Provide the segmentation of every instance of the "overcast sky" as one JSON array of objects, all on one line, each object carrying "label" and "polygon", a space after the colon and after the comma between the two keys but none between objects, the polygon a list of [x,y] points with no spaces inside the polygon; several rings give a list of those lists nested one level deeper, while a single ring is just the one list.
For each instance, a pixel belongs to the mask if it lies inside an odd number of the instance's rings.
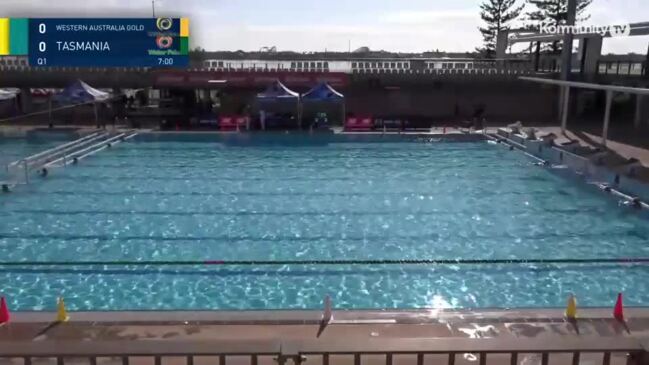
[{"label": "overcast sky", "polygon": [[[479,11],[480,0],[329,0],[325,1],[307,0],[155,0],[156,15],[173,17],[186,16],[191,18],[191,47],[200,46],[209,50],[257,50],[265,46],[276,46],[279,50],[316,51],[328,50],[341,51],[367,46],[374,50],[407,51],[445,50],[450,51],[470,51],[480,44],[481,36],[477,28],[480,24]],[[152,12],[151,0],[0,0],[0,16],[15,17],[61,16],[74,17],[149,17]],[[622,24],[632,22],[649,21],[649,0],[594,0],[589,10],[592,17],[587,23],[598,24]],[[604,53],[647,53],[649,37],[630,37],[604,40]]]}]

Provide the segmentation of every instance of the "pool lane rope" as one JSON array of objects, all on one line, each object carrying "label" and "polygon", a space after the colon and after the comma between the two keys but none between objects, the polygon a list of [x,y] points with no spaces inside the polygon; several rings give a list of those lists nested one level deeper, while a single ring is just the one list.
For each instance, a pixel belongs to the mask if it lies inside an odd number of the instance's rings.
[{"label": "pool lane rope", "polygon": [[529,265],[537,264],[546,265],[577,264],[649,264],[649,258],[587,258],[583,259],[380,259],[358,260],[200,260],[178,261],[149,260],[137,261],[30,261],[0,262],[0,267],[19,267],[38,266],[42,267],[67,266],[272,266],[303,265]]}]

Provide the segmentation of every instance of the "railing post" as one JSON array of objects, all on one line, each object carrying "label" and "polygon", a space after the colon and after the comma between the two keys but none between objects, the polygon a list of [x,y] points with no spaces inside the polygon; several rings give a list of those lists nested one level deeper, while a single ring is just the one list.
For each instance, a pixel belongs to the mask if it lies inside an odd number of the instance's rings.
[{"label": "railing post", "polygon": [[611,353],[609,352],[605,352],[603,358],[602,365],[610,365],[611,355]]},{"label": "railing post", "polygon": [[455,362],[456,354],[452,352],[449,352],[448,357],[448,365],[455,365]]},{"label": "railing post", "polygon": [[578,351],[574,351],[573,354],[572,365],[579,365],[580,363],[580,352]]},{"label": "railing post", "polygon": [[613,91],[607,89],[606,94],[606,102],[605,109],[604,124],[602,134],[602,145],[606,147],[608,136],[608,131],[610,122],[612,102],[613,98]]},{"label": "railing post", "polygon": [[510,361],[510,365],[518,365],[518,353],[516,352],[512,352],[511,354]]},{"label": "railing post", "polygon": [[26,160],[23,160],[23,164],[25,177],[25,183],[28,184],[29,182],[29,178],[28,165]]},{"label": "railing post", "polygon": [[543,353],[542,354],[542,359],[541,364],[544,365],[548,365],[549,361],[549,353],[545,352]]}]

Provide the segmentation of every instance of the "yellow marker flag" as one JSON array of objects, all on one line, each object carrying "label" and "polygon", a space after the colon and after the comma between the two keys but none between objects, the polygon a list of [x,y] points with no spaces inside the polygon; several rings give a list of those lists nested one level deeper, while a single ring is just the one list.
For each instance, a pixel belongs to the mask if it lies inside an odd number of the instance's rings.
[{"label": "yellow marker flag", "polygon": [[66,322],[69,320],[69,316],[67,314],[67,310],[66,312],[64,301],[62,297],[58,297],[57,308],[57,314],[56,321],[59,322]]},{"label": "yellow marker flag", "polygon": [[0,56],[5,56],[10,54],[10,41],[9,43],[10,37],[10,18],[0,18]]},{"label": "yellow marker flag", "polygon": [[565,310],[565,315],[567,319],[576,319],[577,313],[577,302],[575,297],[572,293],[568,298],[566,312]]}]

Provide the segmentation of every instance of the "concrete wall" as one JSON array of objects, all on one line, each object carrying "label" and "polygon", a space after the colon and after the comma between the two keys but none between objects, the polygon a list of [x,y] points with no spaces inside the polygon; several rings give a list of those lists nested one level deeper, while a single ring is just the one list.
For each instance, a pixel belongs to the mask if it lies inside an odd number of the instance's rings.
[{"label": "concrete wall", "polygon": [[[346,111],[357,115],[367,115],[380,118],[404,118],[426,122],[450,122],[470,119],[473,115],[475,106],[482,104],[485,108],[485,116],[489,122],[508,123],[518,120],[528,124],[540,122],[545,123],[554,122],[556,113],[557,89],[518,81],[499,82],[495,81],[485,81],[483,82],[440,82],[430,86],[407,86],[396,88],[387,88],[383,86],[353,85],[342,91],[345,95]],[[257,90],[232,89],[223,91],[222,110],[227,113],[235,112],[247,103],[254,105],[254,95]]]},{"label": "concrete wall", "polygon": [[476,106],[485,105],[485,116],[488,120],[506,123],[517,120],[528,122],[551,122],[555,113],[556,89],[546,88],[515,81],[511,82],[439,83],[436,87],[393,90],[377,89],[351,89],[346,93],[347,103],[347,110],[359,114],[366,114],[384,117],[400,116],[429,118],[435,120],[467,119],[472,117]]}]

